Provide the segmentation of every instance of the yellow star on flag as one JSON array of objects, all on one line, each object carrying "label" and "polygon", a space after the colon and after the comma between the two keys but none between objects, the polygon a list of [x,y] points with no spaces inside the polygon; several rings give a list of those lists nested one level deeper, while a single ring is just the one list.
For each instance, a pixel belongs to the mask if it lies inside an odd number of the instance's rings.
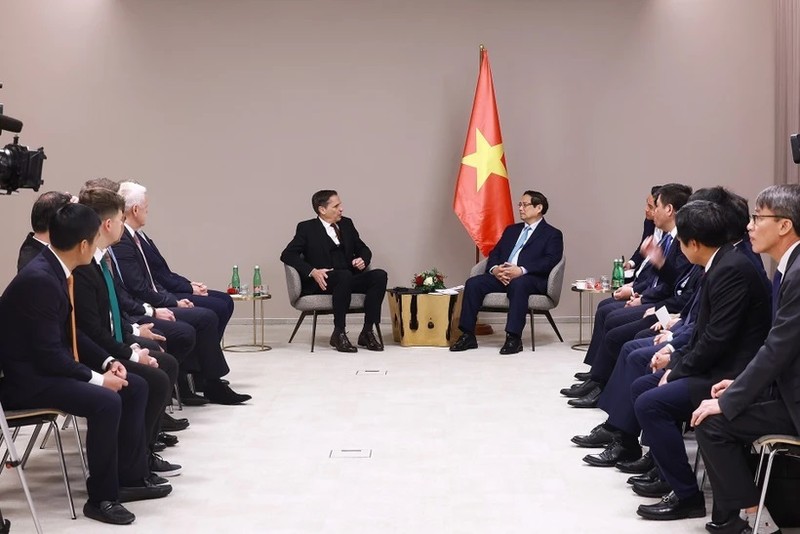
[{"label": "yellow star on flag", "polygon": [[508,178],[506,169],[502,161],[504,152],[502,143],[495,145],[490,145],[479,129],[476,127],[476,149],[474,153],[466,155],[462,159],[462,164],[475,168],[477,172],[477,186],[476,191],[479,191],[486,181],[491,173],[506,178]]}]

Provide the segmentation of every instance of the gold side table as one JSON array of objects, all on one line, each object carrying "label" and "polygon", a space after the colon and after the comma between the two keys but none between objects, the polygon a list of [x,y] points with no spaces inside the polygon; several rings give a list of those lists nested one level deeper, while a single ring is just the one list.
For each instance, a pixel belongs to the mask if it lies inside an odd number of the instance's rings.
[{"label": "gold side table", "polygon": [[[226,345],[223,336],[222,345],[222,349],[233,352],[259,352],[271,350],[270,346],[266,345],[265,340],[265,328],[264,301],[271,299],[271,294],[263,294],[256,296],[250,295],[232,294],[231,297],[234,302],[252,302],[252,324],[253,332],[252,343],[234,344]],[[259,315],[256,317],[256,303],[259,302]],[[260,324],[260,337],[257,335],[259,322]]]},{"label": "gold side table", "polygon": [[403,346],[424,346],[449,347],[458,339],[460,332],[457,327],[460,317],[463,291],[456,295],[421,293],[404,293],[389,289],[387,293],[392,322],[393,340]]},{"label": "gold side table", "polygon": [[571,345],[571,348],[575,350],[588,351],[589,343],[583,341],[583,312],[584,308],[583,303],[583,295],[588,293],[588,309],[590,322],[589,327],[589,335],[592,335],[594,324],[594,295],[612,293],[612,290],[608,289],[604,290],[590,289],[580,289],[572,285],[571,290],[578,293],[579,297],[579,338],[578,343]]}]

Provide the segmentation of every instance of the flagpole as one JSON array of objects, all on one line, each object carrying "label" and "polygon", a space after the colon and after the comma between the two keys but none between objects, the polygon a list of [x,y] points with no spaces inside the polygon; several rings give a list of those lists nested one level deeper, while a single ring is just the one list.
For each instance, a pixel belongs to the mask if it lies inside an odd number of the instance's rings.
[{"label": "flagpole", "polygon": [[[490,324],[477,322],[475,326],[475,335],[490,335],[494,333],[492,326]],[[483,55],[485,48],[483,44],[479,44],[479,73],[480,69]],[[480,261],[481,257],[479,248],[476,243],[475,250],[475,262],[476,264]]]}]

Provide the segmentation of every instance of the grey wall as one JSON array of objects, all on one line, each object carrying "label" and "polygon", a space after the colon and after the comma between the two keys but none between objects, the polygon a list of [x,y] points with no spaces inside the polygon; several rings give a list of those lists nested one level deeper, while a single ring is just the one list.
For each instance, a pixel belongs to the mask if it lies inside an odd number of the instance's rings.
[{"label": "grey wall", "polygon": [[[564,230],[568,260],[566,280],[609,272],[612,257],[630,254],[640,233],[644,194],[654,182],[681,181],[696,186],[723,184],[752,199],[773,176],[774,81],[773,2],[746,0],[507,0],[480,1],[166,0],[2,0],[3,31],[0,35],[0,96],[7,114],[24,120],[23,143],[46,146],[45,189],[77,191],[87,177],[134,178],[151,190],[150,230],[177,270],[221,289],[227,284],[232,263],[239,264],[246,279],[258,262],[275,297],[268,307],[270,317],[291,317],[279,255],[299,220],[312,216],[309,195],[319,188],[336,188],[392,285],[407,285],[412,273],[435,265],[448,275],[447,284],[462,283],[474,259],[474,248],[450,208],[475,85],[479,44],[484,42],[490,53],[514,201],[527,187],[542,190],[550,199],[549,222]],[[35,194],[28,192],[0,200],[0,287],[10,281]],[[566,294],[556,316],[576,316],[577,300]]]}]

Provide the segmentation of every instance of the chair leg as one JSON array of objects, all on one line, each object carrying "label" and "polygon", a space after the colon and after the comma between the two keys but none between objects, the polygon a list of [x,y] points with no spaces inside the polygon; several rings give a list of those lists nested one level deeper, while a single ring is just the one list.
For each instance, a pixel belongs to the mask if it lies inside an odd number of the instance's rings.
[{"label": "chair leg", "polygon": [[318,315],[316,311],[313,312],[312,333],[311,352],[313,353],[314,352],[316,333],[317,321]]},{"label": "chair leg", "polygon": [[757,511],[755,523],[753,526],[753,532],[757,534],[762,514],[764,508],[765,498],[767,493],[772,464],[776,453],[780,452],[780,450],[776,448],[770,452],[764,477],[763,486]]},{"label": "chair leg", "polygon": [[52,428],[49,424],[46,431],[46,432],[44,436],[40,445],[40,450],[42,450],[46,448],[48,440],[49,440],[50,433],[52,432]]},{"label": "chair leg", "polygon": [[534,323],[533,312],[529,311],[530,322],[531,336],[531,341],[532,351],[535,351],[535,346],[534,327]]},{"label": "chair leg", "polygon": [[86,461],[84,448],[81,435],[79,426],[76,417],[74,415],[70,416],[73,420],[73,425],[75,432],[77,442],[84,476],[85,479],[88,479],[89,473]]},{"label": "chair leg", "polygon": [[[0,406],[0,429],[2,432],[2,437],[5,439],[11,459],[11,466],[18,466],[19,460],[10,430],[8,426],[2,406]],[[24,492],[26,499],[34,524],[37,534],[42,534],[42,529],[34,505],[24,472],[20,469],[16,469],[17,474]],[[4,527],[10,525],[0,525]]]},{"label": "chair leg", "polygon": [[28,459],[31,453],[33,447],[42,427],[42,423],[36,425],[32,434],[30,438],[27,446],[22,458],[21,464],[21,468],[25,468]]},{"label": "chair leg", "polygon": [[564,341],[562,335],[561,335],[557,326],[549,310],[544,312],[544,314],[547,318],[550,324],[551,325],[560,341],[562,342]]},{"label": "chair leg", "polygon": [[[59,456],[61,468],[67,494],[69,507],[72,519],[76,519],[76,514],[69,481],[61,437],[55,422],[50,422],[53,427],[54,431],[53,433]],[[74,428],[78,429],[77,421],[75,421]],[[82,446],[81,447],[81,457],[83,462],[83,457]]]},{"label": "chair leg", "polygon": [[[183,407],[180,395],[180,392],[177,380],[174,386],[174,390],[175,396],[177,403],[179,412],[183,410]],[[172,403],[170,403],[170,408],[172,407]]]},{"label": "chair leg", "polygon": [[291,343],[304,319],[308,314],[308,312],[304,311],[305,312],[301,312],[301,314],[298,320],[290,337],[289,342],[290,343]]}]

